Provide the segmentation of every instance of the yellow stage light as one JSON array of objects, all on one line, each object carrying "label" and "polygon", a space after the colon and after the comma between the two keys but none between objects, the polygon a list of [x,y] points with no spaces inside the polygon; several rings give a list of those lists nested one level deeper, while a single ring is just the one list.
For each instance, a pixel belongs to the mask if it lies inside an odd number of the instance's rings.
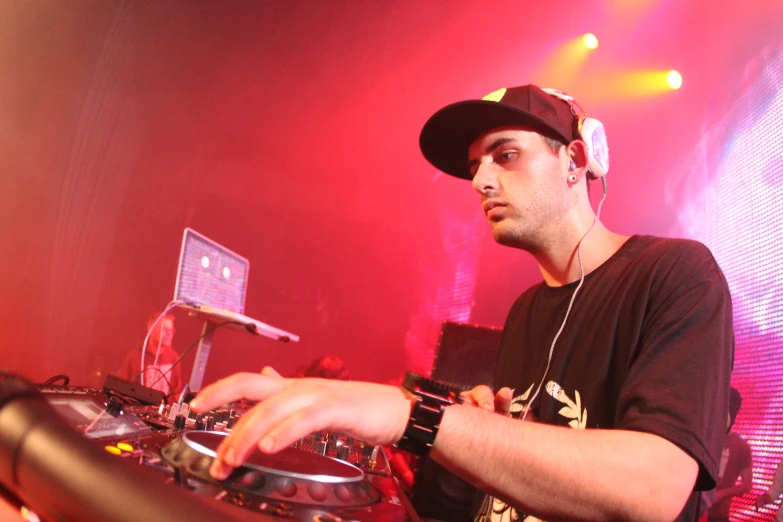
[{"label": "yellow stage light", "polygon": [[608,72],[595,77],[586,77],[580,84],[580,97],[598,100],[637,99],[669,93],[681,87],[682,83],[682,76],[675,70],[625,70],[624,71]]},{"label": "yellow stage light", "polygon": [[682,85],[683,81],[681,74],[676,70],[672,70],[668,72],[666,77],[668,85],[675,90],[679,89]]},{"label": "yellow stage light", "polygon": [[583,36],[582,40],[585,46],[589,49],[593,50],[598,47],[598,40],[596,36],[592,33],[587,33]]},{"label": "yellow stage light", "polygon": [[576,78],[580,78],[585,64],[595,47],[590,47],[590,41],[597,47],[598,41],[594,34],[589,34],[576,36],[558,46],[547,58],[537,73],[532,76],[535,83],[567,90],[576,83]]}]

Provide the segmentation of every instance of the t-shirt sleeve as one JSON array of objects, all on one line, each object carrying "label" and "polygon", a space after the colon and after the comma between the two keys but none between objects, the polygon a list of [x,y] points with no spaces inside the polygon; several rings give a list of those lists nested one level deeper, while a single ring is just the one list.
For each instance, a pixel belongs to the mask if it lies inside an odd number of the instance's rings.
[{"label": "t-shirt sleeve", "polygon": [[619,428],[656,434],[675,444],[695,459],[700,466],[695,489],[706,490],[715,487],[726,429],[730,383],[734,346],[731,302],[726,281],[709,250],[697,242],[683,240],[670,243],[652,268],[653,274],[641,336],[618,400],[615,426]]}]

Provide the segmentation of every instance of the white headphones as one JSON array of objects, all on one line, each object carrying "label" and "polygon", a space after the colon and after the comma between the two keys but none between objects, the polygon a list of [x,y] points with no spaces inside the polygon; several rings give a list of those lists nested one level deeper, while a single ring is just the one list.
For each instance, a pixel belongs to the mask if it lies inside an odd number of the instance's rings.
[{"label": "white headphones", "polygon": [[571,96],[559,90],[551,88],[543,88],[542,90],[548,94],[564,101],[569,104],[572,113],[576,118],[577,133],[586,144],[588,149],[589,156],[588,165],[589,170],[593,178],[601,178],[606,175],[609,169],[609,149],[603,124],[598,120],[587,117],[587,114]]}]

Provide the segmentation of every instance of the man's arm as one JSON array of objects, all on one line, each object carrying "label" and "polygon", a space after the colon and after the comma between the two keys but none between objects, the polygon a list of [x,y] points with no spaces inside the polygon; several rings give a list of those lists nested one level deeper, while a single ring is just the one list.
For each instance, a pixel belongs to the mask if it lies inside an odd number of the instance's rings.
[{"label": "man's arm", "polygon": [[[696,461],[676,446],[657,435],[619,430],[575,430],[523,422],[467,405],[447,407],[432,453],[434,459],[466,480],[520,508],[550,520],[672,520],[679,514],[693,488],[698,468]],[[398,388],[367,383],[327,381],[318,379],[289,380],[267,375],[239,374],[207,387],[192,404],[194,411],[203,412],[242,397],[263,401],[242,417],[220,448],[211,473],[217,478],[224,478],[258,446],[262,451],[272,453],[315,431],[326,429],[344,432],[376,444],[388,444],[398,441],[406,426],[411,407],[410,399]]]},{"label": "man's arm", "polygon": [[753,484],[752,466],[744,469],[740,472],[740,483],[727,488],[717,489],[715,493],[716,499],[716,503],[726,498],[731,498],[736,496],[740,496],[752,490]]},{"label": "man's arm", "polygon": [[552,520],[672,520],[679,514],[693,489],[698,469],[696,461],[675,445],[656,435],[622,430],[580,430],[523,422],[464,406],[452,406],[447,409],[431,456],[449,470],[461,476],[481,489],[541,518]]}]

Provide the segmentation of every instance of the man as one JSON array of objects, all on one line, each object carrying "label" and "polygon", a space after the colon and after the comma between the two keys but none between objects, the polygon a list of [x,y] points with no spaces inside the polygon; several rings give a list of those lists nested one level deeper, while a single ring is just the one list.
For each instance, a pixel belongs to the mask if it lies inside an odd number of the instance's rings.
[{"label": "man", "polygon": [[[145,386],[161,391],[167,395],[180,391],[183,386],[180,366],[173,366],[179,355],[172,347],[173,337],[176,330],[174,326],[175,317],[168,313],[161,317],[161,311],[156,311],[147,318],[147,329],[149,336],[145,357],[144,374],[144,382]],[[128,380],[137,380],[141,374],[141,356],[142,346],[140,345],[129,352],[126,357],[119,373],[120,376]]]},{"label": "man", "polygon": [[727,435],[722,453],[718,485],[714,493],[714,503],[710,508],[708,513],[707,522],[728,522],[732,499],[752,490],[753,486],[752,452],[748,443],[736,432],[731,431],[742,403],[742,397],[738,390],[732,386],[730,390],[729,414],[727,421]]},{"label": "man", "polygon": [[[440,407],[429,426],[432,459],[489,494],[476,516],[479,520],[541,519],[546,520],[694,520],[697,490],[714,488],[723,440],[733,348],[731,305],[726,282],[709,251],[696,242],[614,234],[595,218],[586,186],[595,158],[580,135],[581,118],[575,104],[531,85],[499,90],[487,99],[455,103],[440,110],[425,124],[419,140],[425,157],[441,171],[472,181],[497,242],[531,252],[539,264],[544,281],[525,292],[513,306],[506,323],[498,361],[496,397],[486,386],[474,389],[463,403]],[[422,402],[397,388],[365,383],[282,379],[268,367],[260,375],[239,374],[207,387],[191,406],[201,412],[244,396],[262,401],[243,417],[221,447],[210,472],[223,479],[256,448],[271,453],[318,429],[333,429],[379,444],[409,445],[424,418]],[[652,153],[640,146],[640,161],[648,161]]]},{"label": "man", "polygon": [[[760,508],[777,500],[783,492],[783,459],[778,465],[773,481],[769,488],[757,498],[755,504],[756,508]],[[775,522],[783,522],[783,508],[779,507],[775,517]]]}]

